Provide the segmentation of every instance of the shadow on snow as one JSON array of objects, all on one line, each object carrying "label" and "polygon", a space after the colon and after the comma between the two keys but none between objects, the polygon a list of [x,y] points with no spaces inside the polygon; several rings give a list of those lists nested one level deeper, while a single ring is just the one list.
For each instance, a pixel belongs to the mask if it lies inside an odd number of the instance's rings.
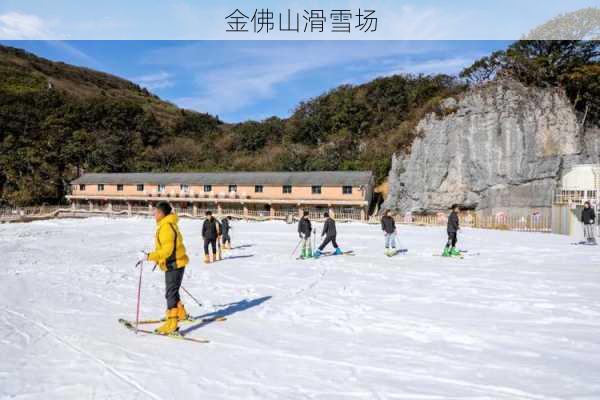
[{"label": "shadow on snow", "polygon": [[245,255],[227,256],[222,259],[224,260],[236,259],[245,258],[249,258],[254,257],[254,254],[248,254],[250,255]]},{"label": "shadow on snow", "polygon": [[271,296],[262,297],[251,300],[244,299],[238,302],[222,305],[222,308],[213,312],[204,314],[197,317],[199,319],[209,319],[209,320],[198,323],[180,330],[181,333],[185,335],[209,324],[210,324],[216,321],[212,318],[228,317],[239,312],[245,311],[251,308],[256,307],[269,300],[273,297]]}]

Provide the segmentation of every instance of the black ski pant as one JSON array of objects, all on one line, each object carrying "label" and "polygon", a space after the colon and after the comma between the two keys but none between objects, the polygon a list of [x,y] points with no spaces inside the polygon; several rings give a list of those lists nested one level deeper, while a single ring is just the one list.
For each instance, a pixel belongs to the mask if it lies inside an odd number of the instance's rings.
[{"label": "black ski pant", "polygon": [[209,255],[209,244],[212,248],[212,254],[216,254],[217,252],[217,247],[216,242],[217,244],[217,240],[216,238],[214,239],[204,239],[204,251],[205,255]]},{"label": "black ski pant", "polygon": [[455,247],[457,242],[457,232],[448,232],[448,237],[447,246],[451,247]]},{"label": "black ski pant", "polygon": [[333,247],[337,249],[339,247],[336,240],[336,235],[327,235],[322,243],[319,247],[320,252],[321,251],[331,242],[333,246]]},{"label": "black ski pant", "polygon": [[169,309],[176,308],[178,303],[180,300],[179,290],[181,286],[184,274],[185,268],[174,268],[176,269],[169,270],[165,272],[165,296],[167,303],[167,308]]},{"label": "black ski pant", "polygon": [[230,243],[230,237],[228,232],[224,232],[222,235],[222,242],[223,244],[228,243]]}]

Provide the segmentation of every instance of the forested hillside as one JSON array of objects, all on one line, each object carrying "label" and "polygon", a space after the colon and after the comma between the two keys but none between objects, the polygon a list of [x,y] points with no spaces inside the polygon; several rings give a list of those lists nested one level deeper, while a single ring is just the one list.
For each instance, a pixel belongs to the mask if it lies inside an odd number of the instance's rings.
[{"label": "forested hillside", "polygon": [[209,115],[180,109],[159,99],[137,85],[107,74],[42,59],[19,49],[0,47],[0,175],[1,199],[4,204],[21,205],[59,202],[64,197],[67,182],[83,170],[101,172],[140,171],[289,170],[373,169],[380,181],[388,172],[392,150],[410,144],[414,125],[426,108],[434,107],[436,100],[460,89],[453,78],[446,76],[396,76],[377,80],[362,86],[342,86],[322,96],[300,104],[289,119],[270,118],[262,122],[250,121],[238,124],[226,124]]},{"label": "forested hillside", "polygon": [[531,86],[564,86],[585,124],[598,119],[600,91],[598,79],[598,46],[588,42],[518,42],[505,51],[492,54],[464,71],[461,78],[446,76],[400,75],[377,79],[364,85],[339,87],[319,97],[300,103],[288,119],[272,118],[235,124],[227,124],[210,115],[181,109],[158,98],[134,83],[103,73],[42,59],[24,51],[0,46],[0,204],[21,205],[62,202],[68,182],[83,170],[93,172],[156,171],[280,170],[373,170],[379,183],[384,180],[389,170],[392,153],[409,149],[417,133],[415,127],[423,115],[433,111],[440,116],[453,111],[439,106],[441,99],[451,95],[457,95],[482,81],[509,76]]}]

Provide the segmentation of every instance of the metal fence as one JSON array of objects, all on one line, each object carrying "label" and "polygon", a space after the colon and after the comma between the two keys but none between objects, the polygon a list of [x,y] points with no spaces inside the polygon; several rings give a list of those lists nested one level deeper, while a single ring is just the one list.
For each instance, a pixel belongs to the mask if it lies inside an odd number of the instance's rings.
[{"label": "metal fence", "polygon": [[274,216],[280,218],[286,218],[290,215],[294,216],[298,216],[298,209],[296,208],[276,208],[274,211]]},{"label": "metal fence", "polygon": [[[552,232],[552,217],[548,214],[516,215],[510,215],[506,213],[499,213],[492,215],[481,215],[477,213],[460,213],[459,217],[461,226],[475,228],[535,232]],[[411,224],[423,226],[445,226],[447,223],[447,214],[443,213],[428,215],[422,215],[407,213],[405,214],[399,214],[395,216],[396,222],[402,224]],[[380,218],[372,218],[370,222],[378,222]]]},{"label": "metal fence", "polygon": [[221,210],[221,214],[224,215],[228,215],[241,217],[244,216],[244,209],[241,207],[223,207]]},{"label": "metal fence", "polygon": [[359,209],[353,208],[334,208],[333,211],[335,219],[346,220],[355,220],[360,221],[361,219],[361,212]]},{"label": "metal fence", "polygon": [[249,208],[247,211],[247,215],[253,217],[257,217],[266,218],[271,217],[271,212],[268,210],[263,210],[265,209],[259,210],[261,209],[255,209]]},{"label": "metal fence", "polygon": [[128,205],[127,204],[115,203],[116,204],[112,204],[112,207],[113,211],[128,211],[129,209]]},{"label": "metal fence", "polygon": [[[13,208],[0,208],[0,222],[24,221],[62,216],[85,215],[138,215],[147,216],[151,214],[151,209],[147,206],[131,206],[115,203],[111,207],[107,205],[97,206],[91,209],[87,206],[76,208],[69,206],[48,206]],[[535,213],[531,215],[510,215],[506,213],[499,213],[492,215],[482,215],[478,213],[467,212],[460,214],[460,223],[462,227],[534,232],[552,232],[552,215],[548,213]],[[248,208],[246,216],[242,208],[232,207],[222,209],[221,215],[231,215],[238,218],[243,218],[261,220],[272,218],[277,219],[286,219],[291,215],[293,219],[298,219],[298,210],[294,208],[278,208],[271,211]],[[426,226],[445,226],[447,222],[447,213],[441,213],[430,215],[423,215],[407,213],[395,215],[396,223]],[[338,208],[333,210],[336,220],[361,221],[361,215],[359,210]],[[194,216],[192,207],[185,207],[175,206],[174,211],[180,215],[190,217],[203,217],[208,209],[216,215],[217,209],[212,207],[197,208]],[[326,208],[308,208],[310,218],[314,220],[322,220]],[[380,217],[374,215],[369,219],[369,223],[379,223]]]},{"label": "metal fence", "polygon": [[0,219],[7,220],[17,220],[25,217],[41,215],[52,214],[62,209],[67,209],[69,206],[39,206],[37,207],[32,207],[10,208],[0,208]]}]

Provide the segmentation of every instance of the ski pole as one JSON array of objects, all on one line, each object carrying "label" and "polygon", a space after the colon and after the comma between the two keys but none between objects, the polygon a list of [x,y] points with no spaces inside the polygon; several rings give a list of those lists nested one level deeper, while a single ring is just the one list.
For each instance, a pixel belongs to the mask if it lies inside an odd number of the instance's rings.
[{"label": "ski pole", "polygon": [[138,261],[136,264],[136,269],[138,266],[140,270],[139,277],[137,296],[136,317],[136,323],[135,328],[137,333],[138,330],[140,311],[141,287],[142,282],[143,262],[144,261]]},{"label": "ski pole", "polygon": [[202,304],[186,289],[184,288],[186,287],[181,286],[181,289],[189,296],[197,303],[199,307],[202,307]]},{"label": "ski pole", "polygon": [[290,257],[294,257],[293,256],[302,242],[303,242],[304,239],[301,238],[291,254]]}]

